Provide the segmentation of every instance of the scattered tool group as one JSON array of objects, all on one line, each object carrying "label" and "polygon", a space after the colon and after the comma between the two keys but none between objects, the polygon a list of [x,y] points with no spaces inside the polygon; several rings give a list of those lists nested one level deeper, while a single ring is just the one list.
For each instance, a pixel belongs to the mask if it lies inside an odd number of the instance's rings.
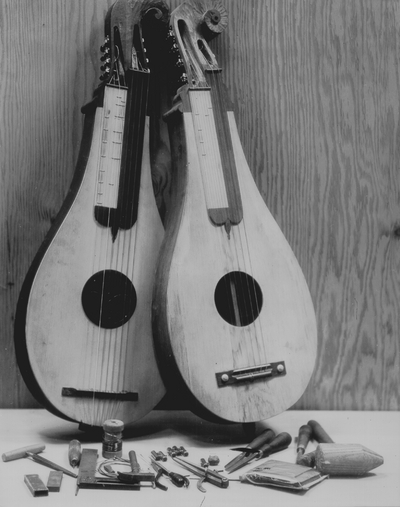
[{"label": "scattered tool group", "polygon": [[[109,445],[102,449],[103,461],[99,462],[98,450],[83,448],[76,438],[69,443],[68,452],[68,462],[73,469],[79,467],[77,474],[39,455],[45,450],[45,446],[41,444],[32,445],[6,452],[1,456],[4,462],[25,458],[29,458],[38,463],[52,469],[46,486],[37,474],[28,474],[24,476],[24,481],[33,496],[43,496],[60,490],[64,474],[77,480],[76,494],[81,489],[104,489],[139,490],[147,485],[167,492],[168,488],[160,479],[164,477],[177,488],[189,488],[191,475],[197,479],[197,488],[205,494],[204,482],[224,489],[229,487],[229,479],[216,470],[209,468],[218,466],[220,459],[215,455],[210,455],[207,460],[201,457],[200,465],[185,459],[190,453],[182,446],[172,446],[163,451],[151,451],[148,462],[141,456],[154,471],[142,470],[134,449],[128,452],[129,460],[122,457],[122,436],[113,453]],[[282,485],[293,473],[293,467],[304,468],[304,474],[312,470],[322,478],[329,476],[361,476],[384,463],[382,456],[358,444],[336,444],[317,421],[312,420],[300,427],[296,444],[296,464],[272,460],[268,460],[255,468],[245,472],[240,478],[241,482],[256,483],[253,477],[257,477],[258,485],[275,485],[269,476],[273,466],[283,478]],[[272,429],[265,429],[246,446],[230,449],[240,453],[223,467],[230,474],[254,462],[288,448],[293,439],[286,431],[276,435]],[[190,475],[177,473],[164,463],[169,459],[175,464],[186,470]],[[318,444],[315,450],[306,454],[306,448],[311,440],[315,440]],[[308,489],[298,482],[291,484],[292,489]],[[119,467],[129,467],[130,471],[120,471]],[[316,477],[312,485],[321,481]]]}]

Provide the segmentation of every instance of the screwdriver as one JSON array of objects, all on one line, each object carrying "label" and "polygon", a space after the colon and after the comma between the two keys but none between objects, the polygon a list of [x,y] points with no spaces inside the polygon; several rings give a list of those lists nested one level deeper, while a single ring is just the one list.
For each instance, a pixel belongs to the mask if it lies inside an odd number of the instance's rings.
[{"label": "screwdriver", "polygon": [[240,461],[236,463],[234,467],[231,467],[228,473],[231,473],[241,468],[251,461],[261,459],[279,451],[285,449],[291,444],[292,438],[287,432],[282,432],[276,436],[272,442],[262,445],[258,450],[252,451],[250,455],[245,457]]}]

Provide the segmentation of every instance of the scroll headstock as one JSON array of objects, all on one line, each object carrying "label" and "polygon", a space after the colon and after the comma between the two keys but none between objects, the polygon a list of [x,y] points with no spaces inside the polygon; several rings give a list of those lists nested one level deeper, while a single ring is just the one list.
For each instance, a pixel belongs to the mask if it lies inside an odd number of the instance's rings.
[{"label": "scroll headstock", "polygon": [[108,11],[105,24],[105,41],[101,49],[103,53],[101,58],[102,64],[101,69],[103,73],[100,79],[105,83],[125,85],[125,73],[129,70],[135,70],[149,72],[150,68],[147,56],[146,42],[143,37],[142,23],[156,22],[166,26],[169,18],[169,9],[163,0],[117,0]]},{"label": "scroll headstock", "polygon": [[176,74],[175,78],[178,86],[188,83],[190,87],[208,87],[205,74],[206,70],[219,70],[219,65],[207,42],[219,34],[226,28],[228,20],[227,13],[220,0],[187,0],[171,13],[170,22],[170,29],[168,36],[170,51],[175,59]]}]

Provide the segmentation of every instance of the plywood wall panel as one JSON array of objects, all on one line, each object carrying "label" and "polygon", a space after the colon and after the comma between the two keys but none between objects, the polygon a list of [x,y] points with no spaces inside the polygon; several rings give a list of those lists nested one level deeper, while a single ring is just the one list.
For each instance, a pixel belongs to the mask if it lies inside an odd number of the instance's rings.
[{"label": "plywood wall panel", "polygon": [[[296,408],[399,410],[399,397],[400,206],[399,149],[400,73],[400,3],[395,1],[353,0],[223,0],[229,15],[228,29],[211,43],[222,69],[235,111],[244,150],[260,191],[295,252],[306,277],[316,309],[319,337],[319,355],[312,381]],[[0,0],[0,118],[1,179],[0,198],[0,347],[0,406],[22,407],[34,404],[19,374],[14,357],[12,332],[15,308],[22,281],[36,251],[62,203],[72,177],[82,130],[81,106],[89,100],[98,80],[98,61],[104,15],[112,0]],[[171,10],[181,2],[170,0]]]}]

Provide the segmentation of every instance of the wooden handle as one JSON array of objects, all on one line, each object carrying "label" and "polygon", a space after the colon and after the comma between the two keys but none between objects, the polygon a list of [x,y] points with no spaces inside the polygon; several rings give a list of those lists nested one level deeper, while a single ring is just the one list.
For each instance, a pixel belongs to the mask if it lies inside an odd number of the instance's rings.
[{"label": "wooden handle", "polygon": [[333,441],[330,436],[329,436],[318,422],[314,420],[309,420],[308,425],[312,428],[313,434],[313,436],[317,442],[322,443],[333,443]]},{"label": "wooden handle", "polygon": [[14,460],[26,457],[26,453],[29,452],[34,453],[36,454],[41,452],[45,449],[45,445],[41,444],[34,444],[32,445],[16,449],[2,454],[2,460],[5,462]]},{"label": "wooden handle", "polygon": [[74,439],[70,441],[69,446],[68,454],[69,462],[72,467],[76,467],[79,463],[81,458],[81,444],[78,440]]},{"label": "wooden handle", "polygon": [[304,452],[307,446],[312,435],[312,429],[310,425],[306,424],[300,427],[298,436],[297,447],[297,452]]},{"label": "wooden handle", "polygon": [[263,445],[270,442],[274,439],[275,435],[274,431],[270,429],[266,429],[251,442],[247,447],[253,449],[257,449],[259,448]]},{"label": "wooden handle", "polygon": [[261,457],[265,457],[284,449],[285,449],[291,444],[292,438],[289,433],[283,432],[278,434],[275,438],[270,444],[266,444],[261,447],[260,450],[262,453]]},{"label": "wooden handle", "polygon": [[140,466],[137,460],[136,454],[135,451],[131,450],[129,453],[129,458],[131,466],[132,472],[135,473],[139,473],[140,469]]}]

